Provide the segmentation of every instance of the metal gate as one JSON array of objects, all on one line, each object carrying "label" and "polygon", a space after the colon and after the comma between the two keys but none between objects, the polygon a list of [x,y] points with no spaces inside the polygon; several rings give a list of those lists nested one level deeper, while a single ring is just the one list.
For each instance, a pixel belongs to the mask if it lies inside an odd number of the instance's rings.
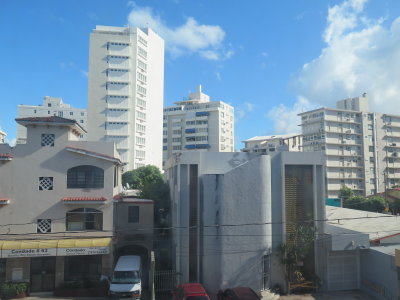
[{"label": "metal gate", "polygon": [[177,285],[178,281],[178,276],[181,274],[173,270],[161,270],[159,271],[155,271],[154,278],[155,293],[156,292],[165,292],[172,291],[175,286]]}]

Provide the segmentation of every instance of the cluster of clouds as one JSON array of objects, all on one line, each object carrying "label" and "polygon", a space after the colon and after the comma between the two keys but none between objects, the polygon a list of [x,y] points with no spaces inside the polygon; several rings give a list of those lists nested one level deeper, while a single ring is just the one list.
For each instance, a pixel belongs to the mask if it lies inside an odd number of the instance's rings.
[{"label": "cluster of clouds", "polygon": [[[299,113],[315,107],[327,106],[334,107],[336,101],[346,98],[361,96],[365,91],[368,95],[370,111],[387,112],[400,114],[400,18],[395,19],[390,25],[384,18],[370,19],[365,14],[365,6],[368,0],[347,0],[342,3],[329,8],[327,18],[327,25],[322,36],[325,46],[318,57],[304,64],[300,71],[293,77],[290,83],[291,87],[298,96],[294,105],[290,107],[282,105],[273,108],[265,115],[275,120],[275,130],[283,129],[279,132],[291,132],[294,127],[293,117]],[[279,112],[284,120],[277,120],[272,117]],[[297,116],[296,123],[300,122]]]},{"label": "cluster of clouds", "polygon": [[142,7],[133,2],[128,2],[132,8],[128,16],[128,21],[129,25],[139,27],[150,27],[160,35],[164,40],[166,45],[166,49],[174,58],[186,54],[197,54],[208,60],[226,60],[233,56],[234,52],[232,49],[227,49],[223,44],[225,36],[225,32],[219,25],[210,25],[200,24],[194,17],[187,17],[184,23],[176,27],[169,27],[166,23],[151,7]]}]

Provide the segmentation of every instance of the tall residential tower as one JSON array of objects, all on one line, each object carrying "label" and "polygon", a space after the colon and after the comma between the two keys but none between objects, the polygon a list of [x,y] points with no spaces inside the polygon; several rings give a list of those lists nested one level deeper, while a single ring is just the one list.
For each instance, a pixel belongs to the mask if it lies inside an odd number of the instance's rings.
[{"label": "tall residential tower", "polygon": [[210,101],[210,97],[203,92],[199,84],[197,92],[189,94],[188,98],[181,101],[175,102],[176,106],[164,107],[163,139],[163,163],[174,153],[185,151],[196,151],[229,152],[234,152],[234,110],[232,106],[220,101]]},{"label": "tall residential tower", "polygon": [[88,141],[111,141],[115,143],[122,161],[127,164],[126,171],[150,164],[161,168],[162,156],[162,120],[164,69],[164,42],[162,38],[149,28],[144,29],[125,27],[97,26],[91,34],[90,39],[88,102]]},{"label": "tall residential tower", "polygon": [[321,108],[299,114],[301,121],[303,140],[303,151],[324,151],[326,159],[326,172],[327,196],[331,198],[337,198],[341,187],[346,186],[358,193],[364,195],[371,195],[400,184],[400,116],[396,115],[368,112],[368,97],[364,94],[360,97],[346,99],[337,102],[336,108]]}]

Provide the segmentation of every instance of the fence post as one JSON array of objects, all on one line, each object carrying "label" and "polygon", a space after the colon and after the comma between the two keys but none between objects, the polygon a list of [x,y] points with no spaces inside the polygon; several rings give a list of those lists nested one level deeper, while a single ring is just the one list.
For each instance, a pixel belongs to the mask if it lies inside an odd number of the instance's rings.
[{"label": "fence post", "polygon": [[155,269],[155,258],[154,251],[151,251],[151,260],[150,265],[149,280],[150,294],[150,298],[151,300],[155,300],[155,289],[154,285]]}]

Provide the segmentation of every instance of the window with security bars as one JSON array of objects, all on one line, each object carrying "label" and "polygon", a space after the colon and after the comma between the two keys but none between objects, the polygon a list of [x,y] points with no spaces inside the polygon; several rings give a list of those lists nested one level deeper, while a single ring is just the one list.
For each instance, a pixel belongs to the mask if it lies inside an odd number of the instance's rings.
[{"label": "window with security bars", "polygon": [[39,190],[53,190],[53,177],[39,177]]},{"label": "window with security bars", "polygon": [[38,219],[37,222],[37,233],[50,233],[51,231],[51,219]]},{"label": "window with security bars", "polygon": [[89,165],[83,165],[72,168],[67,171],[67,188],[104,188],[104,170],[98,167]]},{"label": "window with security bars", "polygon": [[55,135],[53,134],[42,134],[41,137],[41,146],[49,146],[54,147],[55,137]]}]

